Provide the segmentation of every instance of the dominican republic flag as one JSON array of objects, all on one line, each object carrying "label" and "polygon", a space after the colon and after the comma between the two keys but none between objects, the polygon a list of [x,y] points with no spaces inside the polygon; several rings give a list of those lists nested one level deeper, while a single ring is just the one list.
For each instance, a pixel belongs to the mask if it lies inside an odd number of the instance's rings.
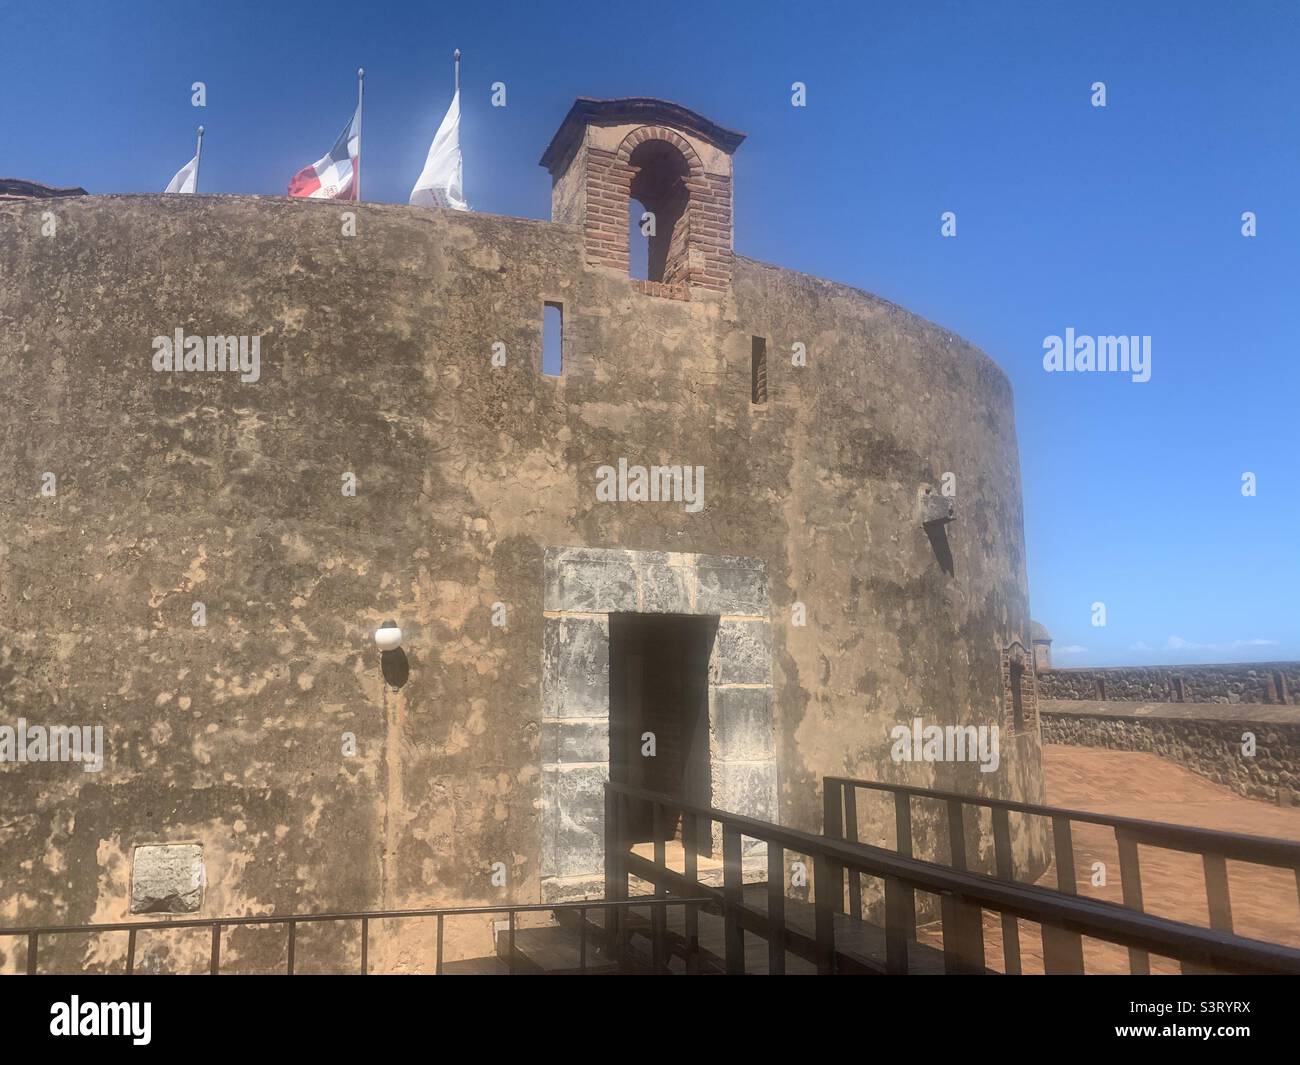
[{"label": "dominican republic flag", "polygon": [[311,165],[304,168],[293,177],[288,187],[288,195],[292,197],[349,200],[357,200],[357,177],[359,170],[360,127],[361,113],[359,105],[356,113],[340,135],[328,155]]}]

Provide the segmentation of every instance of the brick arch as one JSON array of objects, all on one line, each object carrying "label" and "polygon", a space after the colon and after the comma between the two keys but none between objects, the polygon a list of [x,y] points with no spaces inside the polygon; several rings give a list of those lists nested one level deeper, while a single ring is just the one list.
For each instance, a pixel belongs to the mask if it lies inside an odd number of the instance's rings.
[{"label": "brick arch", "polygon": [[590,260],[629,271],[628,208],[639,170],[631,161],[634,152],[645,143],[661,142],[678,150],[687,168],[683,179],[687,198],[663,246],[651,252],[662,263],[662,279],[632,282],[648,294],[688,299],[688,285],[722,289],[729,285],[731,270],[731,197],[729,176],[708,174],[695,147],[677,131],[661,125],[644,125],[629,131],[599,170],[593,168],[594,190],[589,182],[589,199],[608,213],[593,226],[598,244]]},{"label": "brick arch", "polygon": [[[1013,735],[1036,732],[1038,727],[1038,697],[1035,666],[1032,653],[1015,637],[1001,651],[1001,679],[1003,698],[1001,726],[1004,732]],[[1015,706],[1018,700],[1020,705],[1020,722],[1017,728]],[[1016,694],[1017,680],[1019,689]]]},{"label": "brick arch", "polygon": [[704,177],[703,165],[696,151],[688,141],[669,128],[660,126],[642,126],[629,132],[624,138],[615,153],[615,160],[623,166],[628,166],[632,152],[643,143],[653,140],[665,141],[677,148],[683,155],[687,162],[691,177],[696,178]]}]

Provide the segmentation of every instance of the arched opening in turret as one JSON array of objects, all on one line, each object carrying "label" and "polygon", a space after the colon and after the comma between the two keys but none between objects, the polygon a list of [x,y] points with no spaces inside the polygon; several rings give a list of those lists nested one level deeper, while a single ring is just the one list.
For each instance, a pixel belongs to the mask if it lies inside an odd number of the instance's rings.
[{"label": "arched opening in turret", "polygon": [[[630,230],[644,236],[647,258],[644,275],[646,280],[667,283],[685,282],[688,272],[687,249],[688,212],[690,193],[685,180],[689,174],[689,163],[677,147],[663,140],[647,140],[632,150],[628,163],[635,173],[630,186],[629,215]],[[630,272],[634,278],[641,272],[634,263]],[[634,256],[640,242],[631,242],[630,250]],[[638,203],[644,210],[636,211]]]},{"label": "arched opening in turret", "polygon": [[1012,728],[1017,735],[1025,731],[1025,720],[1023,704],[1023,688],[1024,666],[1022,662],[1013,659],[1010,664],[1010,686],[1012,705]]},{"label": "arched opening in turret", "polygon": [[646,231],[649,221],[648,217],[649,212],[647,207],[637,199],[630,197],[628,211],[629,276],[634,279],[649,280],[649,237]]}]

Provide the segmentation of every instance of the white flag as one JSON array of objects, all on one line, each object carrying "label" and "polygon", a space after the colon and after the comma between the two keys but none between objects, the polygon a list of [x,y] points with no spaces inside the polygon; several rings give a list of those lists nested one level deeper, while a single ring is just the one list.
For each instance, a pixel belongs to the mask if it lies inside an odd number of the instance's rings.
[{"label": "white flag", "polygon": [[424,168],[409,197],[411,205],[447,207],[459,210],[468,210],[462,191],[462,161],[459,145],[459,123],[460,117],[459,94],[458,89],[431,145]]},{"label": "white flag", "polygon": [[176,173],[164,191],[166,193],[172,193],[195,194],[196,188],[199,160],[197,155]]}]

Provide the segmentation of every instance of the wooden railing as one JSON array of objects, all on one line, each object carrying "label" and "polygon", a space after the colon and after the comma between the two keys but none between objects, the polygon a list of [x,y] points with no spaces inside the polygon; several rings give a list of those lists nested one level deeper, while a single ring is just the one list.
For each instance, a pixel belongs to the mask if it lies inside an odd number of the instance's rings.
[{"label": "wooden railing", "polygon": [[[1057,890],[1072,897],[1078,893],[1072,825],[1079,822],[1113,829],[1118,849],[1124,907],[1137,912],[1144,911],[1139,844],[1201,855],[1211,929],[1232,934],[1233,924],[1226,864],[1227,860],[1292,870],[1300,899],[1300,842],[1224,832],[1220,831],[889,783],[827,776],[824,782],[823,833],[829,838],[855,842],[858,838],[857,794],[861,790],[885,792],[894,796],[897,854],[908,857],[913,855],[912,799],[925,799],[942,803],[946,811],[950,867],[966,871],[967,807],[985,808],[991,811],[996,875],[999,880],[1015,881],[1017,872],[1013,860],[1009,814],[1015,813],[1045,817],[1051,821]],[[1019,971],[1018,931],[1014,921],[1003,920],[1003,935],[1006,946],[1008,971]],[[1133,973],[1149,973],[1147,950],[1129,947],[1130,968]],[[861,884],[855,877],[849,882],[849,912],[861,915]],[[1075,959],[1081,972],[1082,956]]]},{"label": "wooden railing", "polygon": [[[1082,935],[1180,961],[1184,972],[1300,973],[1300,951],[1137,912],[1116,904],[943,866],[874,846],[803,832],[712,808],[696,806],[669,795],[613,782],[606,784],[606,900],[628,900],[630,875],[651,884],[656,897],[713,897],[722,908],[726,972],[745,972],[745,935],[755,935],[767,941],[767,972],[785,972],[787,952],[813,963],[819,973],[859,971],[907,973],[916,924],[915,892],[924,891],[941,897],[943,970],[950,973],[986,973],[982,910],[1039,924],[1044,930],[1044,968],[1049,973],[1083,972]],[[837,946],[837,937],[853,916],[844,913],[844,873],[880,879],[884,886],[884,958],[850,956]],[[667,867],[665,833],[656,830],[653,860],[635,853],[627,828],[634,803],[649,808],[655,826],[665,826],[671,817],[682,817],[684,871]],[[787,919],[785,852],[812,859],[813,928],[792,928]],[[767,874],[763,908],[744,899],[742,838],[765,843]],[[723,890],[700,883],[697,853],[717,824],[722,834]],[[652,933],[654,955],[662,958],[668,949],[661,916]],[[612,911],[610,931],[619,950],[627,940],[618,911]],[[689,940],[698,934],[699,913],[685,931]]]}]

